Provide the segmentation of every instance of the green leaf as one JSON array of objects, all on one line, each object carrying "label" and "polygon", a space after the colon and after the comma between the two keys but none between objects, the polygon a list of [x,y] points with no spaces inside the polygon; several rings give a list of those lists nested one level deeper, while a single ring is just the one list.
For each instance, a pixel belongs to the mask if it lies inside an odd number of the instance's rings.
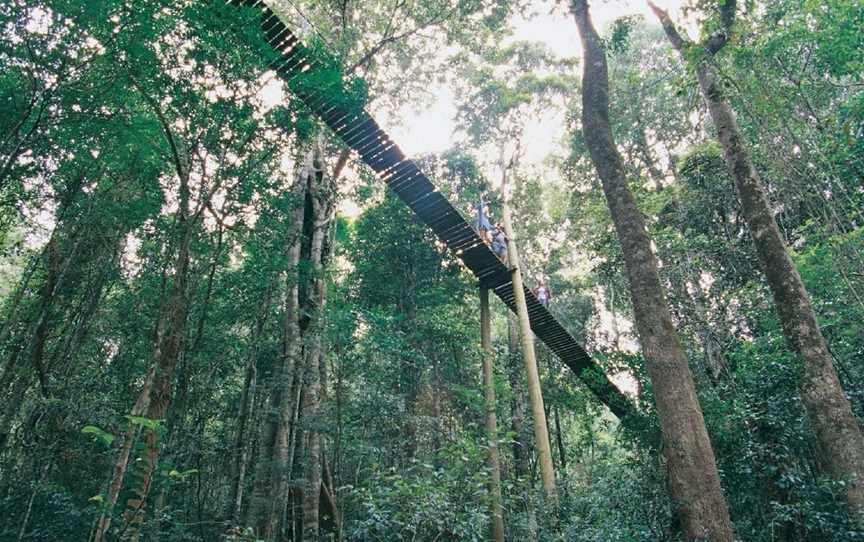
[{"label": "green leaf", "polygon": [[198,469],[191,469],[184,471],[180,471],[173,469],[168,472],[168,477],[175,480],[184,480],[188,477],[199,472]]},{"label": "green leaf", "polygon": [[92,435],[94,439],[102,442],[107,445],[111,445],[116,437],[98,427],[90,425],[87,425],[82,428],[81,432],[84,434],[88,434]]},{"label": "green leaf", "polygon": [[128,415],[126,417],[132,424],[141,426],[142,427],[150,429],[156,429],[161,425],[161,420],[157,420],[151,419],[145,417]]}]

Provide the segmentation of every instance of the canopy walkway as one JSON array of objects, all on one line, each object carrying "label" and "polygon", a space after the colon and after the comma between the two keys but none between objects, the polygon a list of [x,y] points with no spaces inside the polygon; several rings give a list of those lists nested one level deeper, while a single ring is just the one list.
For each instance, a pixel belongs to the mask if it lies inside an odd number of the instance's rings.
[{"label": "canopy walkway", "polygon": [[[340,100],[334,99],[333,88],[311,88],[298,82],[298,75],[308,77],[321,68],[307,49],[263,0],[227,0],[228,4],[243,6],[260,11],[260,26],[267,42],[276,54],[271,66],[285,82],[295,97],[299,99],[336,134],[343,143],[358,153],[363,162],[373,169],[382,181],[387,184],[464,264],[478,279],[481,287],[490,288],[515,313],[516,309],[510,271],[482,240],[474,228],[435,187],[414,161],[407,159],[399,148],[364,109],[358,110],[340,105]],[[635,406],[608,378],[603,371],[576,341],[538,300],[529,289],[525,288],[531,327],[537,337],[553,351],[617,417],[622,419],[635,412]]]}]

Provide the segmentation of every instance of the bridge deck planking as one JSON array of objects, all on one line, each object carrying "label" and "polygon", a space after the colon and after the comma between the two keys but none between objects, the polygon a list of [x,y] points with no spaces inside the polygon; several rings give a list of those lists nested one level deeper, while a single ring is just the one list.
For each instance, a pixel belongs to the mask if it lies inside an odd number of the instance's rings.
[{"label": "bridge deck planking", "polygon": [[[481,286],[490,288],[512,312],[516,311],[515,298],[510,270],[488,247],[469,223],[435,187],[412,160],[406,158],[398,146],[365,110],[354,113],[328,103],[326,92],[294,91],[291,83],[301,74],[316,68],[315,62],[296,36],[262,0],[227,0],[228,4],[257,8],[261,14],[260,24],[269,44],[281,57],[270,65],[286,82],[291,90],[332,130],[343,143],[356,152],[360,157],[419,217],[480,281]],[[608,378],[602,370],[526,286],[524,290],[532,330],[617,417],[623,418],[636,412],[634,405]]]}]

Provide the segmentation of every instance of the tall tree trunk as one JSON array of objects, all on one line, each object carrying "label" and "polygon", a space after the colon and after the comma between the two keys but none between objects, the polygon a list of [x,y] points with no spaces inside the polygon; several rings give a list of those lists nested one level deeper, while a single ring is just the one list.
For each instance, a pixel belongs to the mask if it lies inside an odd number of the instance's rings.
[{"label": "tall tree trunk", "polygon": [[313,172],[310,176],[310,193],[312,205],[312,230],[311,247],[309,251],[311,276],[308,305],[309,324],[305,331],[306,355],[306,375],[303,414],[306,421],[307,440],[303,497],[303,525],[302,538],[304,542],[317,542],[319,538],[319,516],[322,481],[322,435],[320,429],[321,423],[321,369],[324,359],[324,337],[326,298],[326,278],[325,269],[329,253],[326,245],[331,222],[335,192],[332,182],[321,166],[316,145]]},{"label": "tall tree trunk", "polygon": [[321,486],[322,477],[321,434],[316,425],[320,424],[320,368],[320,348],[316,348],[307,356],[307,382],[304,395],[303,410],[304,422],[307,426],[306,433],[306,444],[304,468],[304,483],[302,495],[302,516],[303,520],[302,537],[303,542],[317,542],[319,538],[319,517]]},{"label": "tall tree trunk", "polygon": [[[724,96],[713,62],[715,53],[725,45],[734,15],[735,2],[730,0],[724,8],[725,33],[704,45],[705,52],[696,65],[697,79],[725,154],[726,163],[735,183],[743,214],[746,220],[761,264],[771,290],[786,342],[791,350],[797,354],[804,364],[799,384],[802,400],[828,470],[833,477],[846,482],[846,499],[850,509],[860,523],[864,524],[864,437],[837,375],[828,346],[821,332],[806,288],[787,250],[760,178],[748,153],[733,110]],[[668,15],[651,4],[673,46],[683,55],[691,45],[678,32]]]},{"label": "tall tree trunk", "polygon": [[629,281],[635,321],[653,388],[668,468],[670,492],[677,503],[685,536],[689,540],[707,539],[713,542],[732,542],[733,533],[726,502],[722,492],[714,454],[707,432],[686,356],[674,327],[658,274],[657,263],[643,218],[627,186],[623,163],[614,141],[609,121],[609,85],[605,51],[590,17],[586,0],[573,0],[572,7],[584,52],[582,111],[582,129],[593,163],[602,182],[604,192],[623,252]]},{"label": "tall tree trunk", "polygon": [[[277,413],[268,423],[260,457],[253,503],[254,510],[250,515],[258,526],[259,535],[268,539],[280,539],[295,523],[285,518],[292,495],[290,482],[296,453],[303,438],[305,488],[302,494],[303,524],[303,540],[318,540],[321,481],[321,436],[317,426],[320,409],[323,317],[326,299],[326,285],[324,270],[328,256],[326,246],[332,212],[333,189],[320,168],[317,148],[310,151],[295,183],[291,238],[287,250],[288,272],[282,362],[274,377],[277,382],[271,397],[271,410]],[[306,431],[300,431],[297,421],[301,409]],[[309,272],[301,271],[301,261],[309,258]]]},{"label": "tall tree trunk", "polygon": [[[172,397],[174,371],[181,349],[184,333],[186,316],[188,311],[187,294],[191,236],[191,225],[184,216],[181,220],[181,238],[176,261],[174,280],[168,302],[160,315],[160,321],[157,327],[156,347],[153,358],[155,368],[149,400],[143,416],[152,422],[165,419]],[[133,488],[134,496],[127,500],[124,516],[126,524],[122,539],[137,542],[140,536],[140,529],[144,522],[146,501],[150,490],[159,455],[159,427],[144,427],[145,449],[143,458],[139,464],[137,485]]]},{"label": "tall tree trunk", "polygon": [[555,405],[554,411],[556,434],[556,438],[560,461],[561,469],[566,472],[567,466],[566,450],[564,442],[560,419],[560,409]]},{"label": "tall tree trunk", "polygon": [[264,389],[271,387],[275,377],[271,374],[267,375],[266,381],[258,366],[259,392],[257,402],[257,408],[260,421],[254,429],[254,449],[249,453],[255,458],[249,460],[252,468],[252,489],[244,515],[244,524],[259,529],[263,523],[262,519],[269,489],[269,480],[270,458],[272,453],[275,427],[275,423],[271,423],[270,418],[274,416],[272,412],[272,394]]},{"label": "tall tree trunk", "polygon": [[519,345],[519,330],[516,316],[508,309],[507,314],[508,340],[508,370],[511,393],[511,427],[514,435],[512,443],[513,467],[516,487],[520,488],[526,515],[528,519],[528,530],[525,534],[531,542],[537,540],[536,521],[532,497],[533,484],[531,478],[530,458],[531,454],[531,441],[528,427],[526,427],[527,405],[525,400],[524,365],[521,360],[521,355]]},{"label": "tall tree trunk", "polygon": [[511,422],[514,439],[512,444],[513,452],[513,462],[516,478],[527,479],[529,472],[529,449],[530,443],[526,437],[526,430],[525,426],[526,410],[524,387],[522,376],[522,364],[519,349],[518,325],[514,314],[507,310],[509,366],[510,383],[512,396],[511,407]]},{"label": "tall tree trunk", "polygon": [[[142,416],[152,422],[164,420],[171,402],[174,372],[182,347],[188,310],[190,251],[194,226],[197,220],[190,217],[189,169],[178,166],[179,188],[179,197],[176,232],[178,243],[175,259],[173,263],[174,273],[168,298],[159,312],[152,357],[150,386],[145,386],[142,391],[148,397],[139,397],[139,401],[144,407]],[[124,518],[123,539],[138,542],[145,515],[145,507],[159,455],[159,427],[148,426],[144,428],[145,438],[145,451],[138,466],[137,482],[132,491],[134,496],[127,500]],[[134,430],[130,429],[128,433],[134,435]]]},{"label": "tall tree trunk", "polygon": [[251,420],[254,416],[254,408],[256,404],[258,373],[257,366],[260,341],[270,308],[272,293],[272,281],[268,281],[268,286],[264,294],[264,299],[260,307],[251,339],[251,349],[247,361],[244,389],[242,395],[234,449],[233,465],[234,469],[234,477],[230,505],[231,515],[234,525],[240,525],[242,518],[243,500],[245,489],[250,447],[248,429]]},{"label": "tall tree trunk", "polygon": [[505,195],[503,206],[503,225],[507,240],[507,254],[511,271],[513,288],[520,332],[523,360],[527,378],[528,391],[534,425],[535,442],[544,490],[547,498],[553,506],[557,505],[557,493],[554,470],[552,462],[551,447],[534,344],[534,338],[530,323],[523,283],[518,252],[511,221],[509,202],[507,200],[507,173],[505,165],[503,171],[502,189]]},{"label": "tall tree trunk", "polygon": [[271,491],[273,467],[272,458],[278,427],[278,413],[280,405],[278,394],[279,381],[282,377],[280,370],[274,370],[266,381],[269,388],[269,395],[262,393],[261,408],[264,413],[257,443],[257,451],[254,463],[254,478],[252,492],[246,514],[246,523],[253,526],[258,536],[263,537],[267,529],[267,520],[269,516],[269,508],[272,504],[269,496]]},{"label": "tall tree trunk", "polygon": [[493,366],[494,353],[491,338],[491,317],[489,303],[489,291],[485,288],[480,288],[480,307],[481,341],[483,361],[483,384],[485,395],[486,424],[488,447],[488,460],[490,473],[489,488],[489,500],[492,540],[499,542],[504,542],[504,530],[501,489],[500,463],[498,449],[495,388]]},{"label": "tall tree trunk", "polygon": [[[106,537],[112,522],[112,511],[116,505],[128,465],[131,451],[138,434],[138,426],[130,423],[125,433],[112,470],[112,476],[107,489],[105,509],[98,520],[92,542],[102,542]],[[146,411],[150,396],[155,373],[155,366],[151,366],[137,399],[130,412],[130,416],[140,416]]]},{"label": "tall tree trunk", "polygon": [[286,253],[286,286],[283,328],[283,344],[280,363],[272,377],[274,384],[270,401],[270,412],[265,425],[265,437],[260,450],[252,517],[257,524],[259,535],[267,539],[276,539],[290,495],[290,478],[293,461],[291,457],[292,443],[291,435],[297,410],[295,395],[299,395],[299,390],[295,383],[295,374],[301,365],[302,352],[300,290],[300,277],[299,268],[303,238],[303,229],[308,183],[309,170],[308,165],[304,165],[296,178],[293,193],[293,210],[291,214],[291,227]]},{"label": "tall tree trunk", "polygon": [[[203,296],[198,306],[198,317],[191,340],[183,340],[183,347],[178,354],[176,377],[170,414],[165,421],[164,442],[163,446],[167,453],[165,461],[175,464],[182,464],[188,461],[191,450],[184,446],[184,437],[195,433],[188,426],[187,416],[190,406],[189,394],[195,379],[199,374],[195,369],[193,361],[196,352],[201,345],[211,302],[216,274],[221,260],[225,229],[224,223],[217,219],[216,239],[208,267],[206,283]],[[166,489],[163,489],[159,497],[164,501]],[[188,290],[193,293],[198,286],[191,285]],[[193,445],[193,449],[201,450]]]}]

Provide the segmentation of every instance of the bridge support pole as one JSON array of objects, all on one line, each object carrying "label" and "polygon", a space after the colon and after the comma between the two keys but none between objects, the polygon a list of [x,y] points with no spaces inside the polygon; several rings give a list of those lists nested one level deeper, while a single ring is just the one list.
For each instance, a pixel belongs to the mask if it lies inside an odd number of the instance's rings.
[{"label": "bridge support pole", "polygon": [[533,333],[531,329],[515,236],[511,222],[511,214],[508,200],[506,174],[506,167],[503,174],[502,189],[504,193],[502,209],[504,231],[507,238],[507,254],[511,269],[513,289],[519,324],[523,359],[527,378],[529,397],[534,423],[535,440],[543,485],[546,497],[553,506],[557,507],[557,493],[549,435],[536,357]]},{"label": "bridge support pole", "polygon": [[488,461],[490,473],[489,486],[489,499],[491,539],[495,542],[505,542],[501,491],[501,480],[497,428],[495,387],[494,383],[493,362],[494,356],[491,340],[491,319],[489,301],[489,289],[480,287],[480,314],[483,380],[485,399],[486,425],[488,444]]}]

